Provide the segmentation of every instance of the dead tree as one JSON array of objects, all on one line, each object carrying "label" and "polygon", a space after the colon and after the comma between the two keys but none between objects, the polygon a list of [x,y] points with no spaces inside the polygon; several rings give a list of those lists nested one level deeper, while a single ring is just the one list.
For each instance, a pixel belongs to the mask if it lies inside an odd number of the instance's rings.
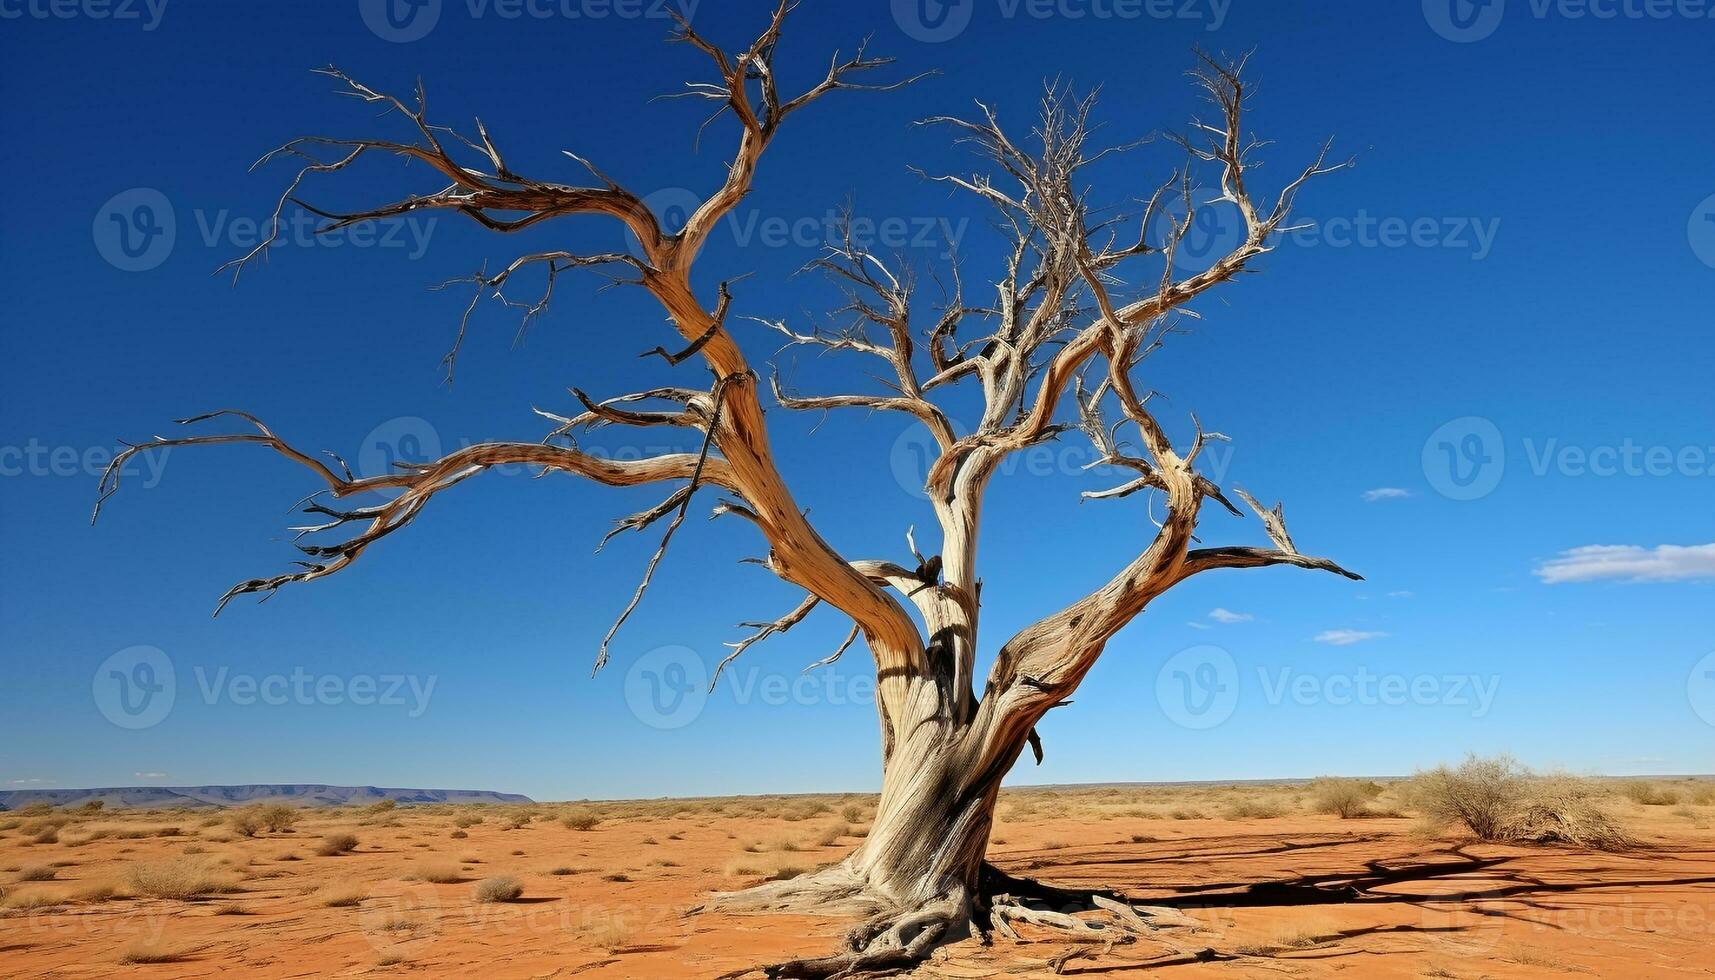
[{"label": "dead tree", "polygon": [[[724,909],[815,909],[863,917],[839,953],[770,967],[773,975],[819,977],[903,969],[954,937],[1019,921],[1077,929],[1081,920],[1025,905],[1022,884],[983,863],[998,791],[1046,712],[1070,698],[1112,637],[1159,595],[1191,576],[1215,569],[1291,565],[1357,577],[1330,561],[1300,553],[1276,508],[1234,492],[1262,521],[1269,546],[1201,547],[1193,535],[1206,502],[1242,513],[1196,465],[1212,434],[1198,427],[1188,445],[1174,446],[1134,376],[1193,301],[1234,279],[1271,248],[1305,182],[1339,168],[1321,155],[1264,202],[1251,183],[1254,140],[1242,131],[1248,91],[1243,62],[1201,56],[1192,74],[1213,112],[1174,138],[1186,160],[1131,216],[1099,211],[1086,201],[1085,168],[1111,151],[1090,147],[1091,100],[1050,86],[1028,142],[1014,140],[985,105],[974,119],[932,118],[980,151],[994,175],[933,177],[992,205],[1011,248],[987,299],[968,303],[957,285],[932,323],[918,327],[910,273],[847,239],[814,263],[846,287],[851,325],[798,333],[782,321],[760,321],[798,345],[820,346],[884,364],[889,393],[793,396],[772,379],[772,398],[787,409],[818,411],[850,407],[905,413],[928,430],[940,450],[925,483],[940,529],[939,553],[903,562],[838,554],[818,533],[782,478],[771,451],[758,376],[741,348],[727,288],[700,298],[690,285],[693,265],[718,224],[751,190],[763,155],[792,115],[836,90],[889,90],[913,80],[870,82],[892,59],[836,56],[821,81],[788,98],[773,70],[789,0],[748,48],[728,53],[682,23],[675,35],[713,63],[714,79],[689,83],[680,96],[706,100],[737,124],[737,144],[723,184],[676,230],[665,227],[639,197],[569,152],[593,177],[585,187],[542,181],[513,172],[480,119],[471,137],[429,122],[423,88],[404,101],[328,69],[347,94],[403,116],[404,139],[299,137],[267,156],[301,164],[274,211],[274,228],[292,203],[327,219],[324,230],[425,210],[458,212],[496,232],[512,232],[563,217],[594,215],[619,223],[637,239],[635,253],[536,252],[465,280],[474,292],[457,337],[484,295],[521,308],[526,323],[544,313],[559,273],[593,266],[648,291],[680,335],[679,349],[657,348],[670,372],[701,374],[682,362],[698,360],[713,374],[710,386],[666,386],[600,399],[575,391],[582,411],[561,416],[543,443],[479,443],[391,473],[365,476],[295,448],[250,414],[228,410],[182,421],[238,420],[240,431],[157,439],[132,446],[112,461],[99,489],[105,501],[131,455],[163,447],[258,443],[306,467],[327,486],[303,503],[313,521],[296,529],[305,559],[295,571],[238,583],[220,601],[332,575],[417,517],[434,496],[493,466],[524,464],[617,486],[656,485],[672,488],[659,505],[620,521],[615,533],[661,525],[666,532],[636,592],[595,655],[598,670],[700,488],[725,495],[714,511],[750,523],[767,546],[765,569],[806,593],[797,606],[736,646],[787,631],[820,604],[848,618],[874,658],[883,772],[879,809],[866,841],[839,865],[711,900]],[[1122,485],[1084,494],[1091,499],[1158,494],[1165,506],[1145,547],[1097,590],[1004,640],[976,694],[980,610],[977,544],[986,487],[1006,458],[1078,431],[1092,440],[1103,463],[1130,474]],[[352,213],[333,213],[297,200],[305,181],[389,154],[427,167],[444,186]],[[700,450],[629,461],[602,460],[577,449],[575,435],[605,426],[673,427],[699,434]],[[1201,271],[1179,277],[1174,257],[1201,208],[1220,201],[1243,219],[1242,242]],[[959,428],[935,396],[973,382],[984,396],[981,417]],[[509,280],[527,268],[545,274],[545,292],[530,303],[508,297]],[[1112,907],[1118,925],[1143,922],[1130,907]],[[233,263],[237,271],[264,255],[267,242]]]}]

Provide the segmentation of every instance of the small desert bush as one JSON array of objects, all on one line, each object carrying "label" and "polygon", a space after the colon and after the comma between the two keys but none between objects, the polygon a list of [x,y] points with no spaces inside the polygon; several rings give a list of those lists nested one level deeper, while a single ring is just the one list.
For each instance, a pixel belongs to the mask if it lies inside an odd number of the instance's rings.
[{"label": "small desert bush", "polygon": [[333,885],[316,892],[316,901],[326,907],[351,907],[359,905],[367,895],[367,890],[357,885]]},{"label": "small desert bush", "polygon": [[1516,808],[1506,819],[1504,833],[1508,839],[1545,843],[1561,843],[1598,850],[1623,850],[1633,843],[1600,804],[1602,792],[1588,780],[1556,775],[1532,780]]},{"label": "small desert bush", "polygon": [[465,880],[459,867],[455,865],[428,865],[416,870],[412,876],[423,881],[440,884],[447,884],[458,883]]},{"label": "small desert bush", "polygon": [[283,833],[293,829],[300,816],[298,808],[284,804],[272,804],[260,808],[257,815],[263,826],[271,833]]},{"label": "small desert bush", "polygon": [[233,832],[241,837],[250,838],[254,837],[264,828],[261,807],[246,807],[235,811],[229,817],[229,824]]},{"label": "small desert bush", "polygon": [[1410,796],[1417,809],[1433,823],[1440,825],[1460,824],[1481,841],[1502,840],[1526,793],[1529,774],[1512,756],[1503,755],[1487,758],[1471,755],[1457,767],[1440,766],[1417,774],[1412,781]]},{"label": "small desert bush", "polygon": [[1239,800],[1228,805],[1223,812],[1224,818],[1232,820],[1259,819],[1273,819],[1283,816],[1285,812],[1284,808],[1275,802],[1263,800]]},{"label": "small desert bush", "polygon": [[574,811],[563,816],[561,820],[562,824],[569,829],[582,832],[591,830],[601,821],[594,813],[587,811]]},{"label": "small desert bush", "polygon": [[163,943],[161,940],[139,939],[126,946],[120,953],[119,962],[126,965],[172,963],[183,959],[188,951],[184,948]]},{"label": "small desert bush", "polygon": [[854,823],[859,821],[862,817],[864,813],[863,808],[854,804],[843,807],[840,812],[843,819],[849,823]]},{"label": "small desert bush", "polygon": [[132,866],[129,873],[130,883],[137,893],[151,897],[186,900],[214,893],[237,891],[237,878],[203,861],[183,858],[160,862],[142,863]]},{"label": "small desert bush", "polygon": [[8,894],[0,902],[0,907],[17,910],[27,911],[57,906],[64,902],[64,897],[58,894],[40,891],[29,891],[27,892]]},{"label": "small desert bush", "polygon": [[455,818],[453,822],[455,827],[462,829],[479,824],[483,822],[483,817],[479,815],[462,814]]},{"label": "small desert bush", "polygon": [[349,853],[357,847],[359,842],[355,835],[348,833],[327,835],[314,849],[316,854],[323,856],[334,856]]},{"label": "small desert bush", "polygon": [[449,835],[451,839],[466,839],[470,836],[465,830],[459,829],[455,829]]},{"label": "small desert bush", "polygon": [[1345,820],[1366,815],[1369,801],[1381,793],[1381,787],[1374,782],[1356,779],[1333,777],[1319,777],[1310,784],[1312,805],[1316,812],[1336,815]]},{"label": "small desert bush", "polygon": [[1625,795],[1634,802],[1646,806],[1664,806],[1677,805],[1681,799],[1677,792],[1647,781],[1630,781],[1624,788]]},{"label": "small desert bush", "polygon": [[514,876],[504,875],[485,879],[479,882],[473,890],[473,897],[477,902],[485,903],[511,902],[522,896],[523,885]]},{"label": "small desert bush", "polygon": [[48,865],[24,866],[19,872],[17,880],[21,882],[37,882],[53,880],[57,874],[56,868]]}]

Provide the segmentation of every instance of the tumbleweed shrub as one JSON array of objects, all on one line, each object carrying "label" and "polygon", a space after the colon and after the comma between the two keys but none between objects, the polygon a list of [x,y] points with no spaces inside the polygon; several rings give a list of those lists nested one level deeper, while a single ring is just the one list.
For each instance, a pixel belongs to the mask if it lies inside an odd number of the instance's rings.
[{"label": "tumbleweed shrub", "polygon": [[1382,787],[1372,781],[1338,777],[1319,777],[1311,782],[1309,789],[1312,807],[1316,812],[1338,816],[1343,819],[1351,819],[1367,815],[1369,802],[1381,793]]},{"label": "tumbleweed shrub", "polygon": [[327,835],[314,849],[315,853],[322,856],[334,856],[349,853],[357,847],[359,842],[355,835],[348,833]]},{"label": "tumbleweed shrub", "polygon": [[134,892],[145,896],[181,900],[189,900],[212,894],[238,891],[238,877],[230,872],[223,871],[206,861],[193,858],[178,858],[166,861],[138,863],[129,869],[129,882]]},{"label": "tumbleweed shrub", "polygon": [[1507,839],[1527,842],[1564,844],[1596,850],[1611,851],[1625,850],[1635,844],[1602,805],[1603,791],[1590,780],[1559,774],[1530,779],[1523,797],[1505,820],[1502,833]]},{"label": "tumbleweed shrub", "polygon": [[1411,803],[1432,824],[1442,827],[1460,825],[1481,841],[1503,840],[1511,822],[1518,812],[1528,790],[1529,772],[1508,754],[1485,758],[1472,754],[1456,767],[1440,766],[1414,775],[1409,792]]},{"label": "tumbleweed shrub", "polygon": [[522,895],[523,887],[517,878],[509,875],[489,877],[477,883],[473,891],[473,898],[480,903],[494,903],[515,901]]}]

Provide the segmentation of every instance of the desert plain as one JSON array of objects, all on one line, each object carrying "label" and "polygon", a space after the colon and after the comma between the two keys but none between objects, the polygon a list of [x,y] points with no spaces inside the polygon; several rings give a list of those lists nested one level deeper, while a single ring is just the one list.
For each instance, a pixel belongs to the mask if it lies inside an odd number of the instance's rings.
[{"label": "desert plain", "polygon": [[[832,950],[849,922],[815,916],[690,914],[708,894],[797,874],[837,860],[861,844],[876,798],[853,794],[570,803],[167,810],[25,808],[0,816],[0,978],[300,977],[713,978],[772,961]],[[1406,782],[1374,781],[1359,812],[1340,817],[1306,783],[1028,788],[1003,793],[988,858],[1003,871],[1063,886],[1110,891],[1148,910],[1159,931],[1136,940],[1079,943],[1027,923],[944,947],[912,976],[957,978],[1065,976],[1383,978],[1707,977],[1715,973],[1715,781],[1705,779],[1603,780],[1604,803],[1630,840],[1606,851],[1554,843],[1482,842],[1414,814]]]}]

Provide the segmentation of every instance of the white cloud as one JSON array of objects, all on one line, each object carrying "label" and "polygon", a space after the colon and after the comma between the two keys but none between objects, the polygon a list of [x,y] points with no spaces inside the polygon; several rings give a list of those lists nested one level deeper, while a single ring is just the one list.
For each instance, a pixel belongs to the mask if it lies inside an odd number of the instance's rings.
[{"label": "white cloud", "polygon": [[1407,590],[1389,591],[1386,595],[1391,598],[1409,598],[1414,597],[1414,592]]},{"label": "white cloud", "polygon": [[1250,614],[1231,611],[1221,607],[1217,607],[1208,614],[1208,618],[1218,622],[1227,624],[1252,621],[1254,617]]},{"label": "white cloud", "polygon": [[133,774],[135,778],[146,779],[162,779],[167,777],[168,773],[157,771],[140,771]]},{"label": "white cloud", "polygon": [[1208,630],[1212,628],[1208,625],[1197,621],[1189,621],[1185,624],[1193,629],[1202,630]]},{"label": "white cloud", "polygon": [[24,778],[20,779],[14,779],[9,781],[9,785],[39,785],[52,783],[53,780],[38,778]]},{"label": "white cloud", "polygon": [[1362,495],[1362,499],[1366,502],[1375,502],[1383,500],[1408,498],[1414,495],[1410,491],[1402,488],[1392,487],[1382,487],[1365,491]]},{"label": "white cloud", "polygon": [[1647,582],[1715,578],[1715,543],[1691,546],[1661,545],[1651,548],[1634,545],[1595,545],[1573,548],[1538,564],[1533,573],[1546,584],[1617,579],[1630,582]]},{"label": "white cloud", "polygon": [[1362,631],[1347,629],[1335,629],[1321,632],[1313,638],[1316,642],[1342,646],[1385,637],[1390,634],[1377,631]]}]

